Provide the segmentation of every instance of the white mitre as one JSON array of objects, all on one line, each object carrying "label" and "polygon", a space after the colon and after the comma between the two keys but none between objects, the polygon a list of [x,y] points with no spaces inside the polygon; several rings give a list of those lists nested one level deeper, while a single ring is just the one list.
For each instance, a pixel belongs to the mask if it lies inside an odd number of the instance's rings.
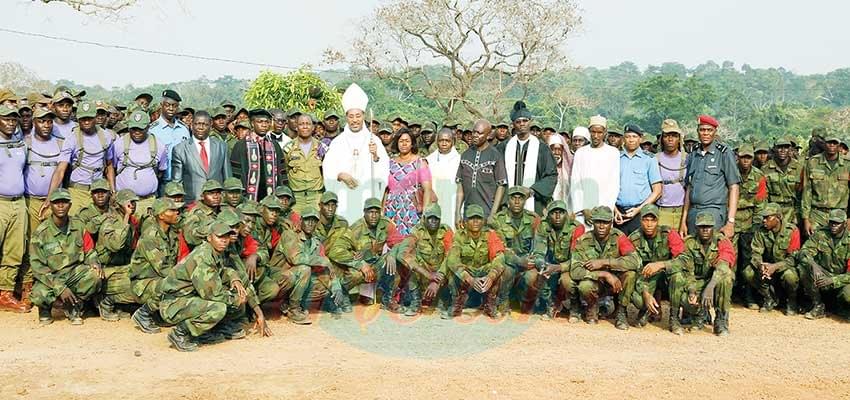
[{"label": "white mitre", "polygon": [[352,83],[343,93],[341,102],[345,112],[347,112],[352,109],[357,109],[362,111],[366,110],[369,101],[367,94],[356,83]]}]

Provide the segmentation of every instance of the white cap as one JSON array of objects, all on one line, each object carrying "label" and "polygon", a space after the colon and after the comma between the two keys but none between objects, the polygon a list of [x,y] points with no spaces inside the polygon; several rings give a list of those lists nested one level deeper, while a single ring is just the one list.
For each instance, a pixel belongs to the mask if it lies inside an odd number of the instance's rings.
[{"label": "white cap", "polygon": [[588,128],[581,126],[577,126],[573,131],[572,137],[582,137],[586,139],[588,141],[590,141],[590,134]]},{"label": "white cap", "polygon": [[366,110],[368,103],[368,96],[356,83],[352,83],[343,94],[341,102],[345,112],[347,112],[352,109],[357,109],[362,111]]},{"label": "white cap", "polygon": [[566,147],[566,144],[564,139],[561,135],[556,133],[557,134],[553,134],[549,137],[547,145],[551,146],[557,144],[563,146],[561,147]]},{"label": "white cap", "polygon": [[588,127],[592,126],[597,125],[601,126],[607,129],[607,119],[601,115],[597,115],[590,118],[590,122],[588,126]]}]

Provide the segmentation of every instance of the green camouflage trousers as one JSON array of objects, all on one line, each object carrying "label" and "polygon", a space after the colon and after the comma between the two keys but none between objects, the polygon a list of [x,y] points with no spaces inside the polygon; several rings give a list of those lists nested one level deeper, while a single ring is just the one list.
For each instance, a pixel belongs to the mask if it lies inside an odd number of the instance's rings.
[{"label": "green camouflage trousers", "polygon": [[[81,300],[86,300],[99,290],[101,282],[95,270],[90,265],[76,265],[78,266],[62,271],[58,278],[75,296]],[[47,286],[37,279],[34,283],[30,298],[33,304],[41,308],[51,308],[56,299],[57,299],[62,292],[55,292],[54,289]]]},{"label": "green camouflage trousers", "polygon": [[[800,265],[800,271],[803,289],[806,294],[813,302],[820,303],[824,294],[831,296],[838,301],[840,307],[844,307],[850,310],[850,285],[842,285],[838,286],[834,285],[827,288],[816,288],[814,281],[814,275],[812,269],[805,262]],[[832,277],[831,273],[824,271],[827,276]]]},{"label": "green camouflage trousers", "polygon": [[[671,299],[675,296],[679,301],[684,310],[692,315],[696,315],[701,309],[701,296],[711,277],[705,279],[671,279]],[[718,279],[714,291],[714,309],[721,311],[729,311],[731,307],[731,297],[734,274],[728,266],[724,265],[720,265],[713,270],[712,274],[719,274]],[[688,295],[691,290],[698,296],[697,305],[693,305],[688,302]]]},{"label": "green camouflage trousers", "polygon": [[773,282],[777,282],[782,285],[785,293],[796,293],[799,286],[800,277],[796,268],[792,267],[780,272],[775,272],[771,279],[763,279],[761,271],[757,270],[751,265],[747,265],[741,272],[741,276],[744,282],[764,297],[768,297]]},{"label": "green camouflage trousers", "polygon": [[289,294],[289,301],[290,307],[300,306],[310,286],[311,268],[305,265],[294,266],[285,270],[277,268],[264,268],[263,274],[258,273],[259,278],[255,278],[254,284],[256,289],[260,304],[270,301],[281,295]]},{"label": "green camouflage trousers", "polygon": [[132,304],[141,303],[139,297],[133,292],[130,277],[129,266],[105,266],[103,269],[105,277],[102,287],[103,295],[111,298],[117,304]]},{"label": "green camouflage trousers", "polygon": [[[600,298],[603,292],[608,293],[611,289],[601,280],[597,281],[589,279],[585,279],[578,283],[578,291],[581,298],[589,304],[594,303]],[[624,272],[610,272],[614,275],[619,278],[622,284],[622,289],[617,296],[617,303],[621,306],[626,307],[632,300],[632,295],[635,289],[636,275],[636,271],[626,271]]]},{"label": "green camouflage trousers", "polygon": [[537,269],[522,270],[518,270],[511,266],[507,265],[505,267],[500,280],[499,297],[499,304],[506,305],[509,300],[512,290],[516,289],[517,298],[524,304],[529,304],[533,305],[545,282],[539,275]]},{"label": "green camouflage trousers", "polygon": [[164,298],[160,305],[160,315],[167,324],[175,325],[185,321],[188,329],[193,336],[199,336],[215,327],[227,315],[228,309],[226,303],[205,300],[199,297]]},{"label": "green camouflage trousers", "polygon": [[159,304],[161,297],[161,290],[160,285],[162,281],[162,278],[145,278],[145,279],[131,280],[131,287],[133,294],[138,298],[138,303],[147,305],[151,311],[157,311],[159,308]]}]

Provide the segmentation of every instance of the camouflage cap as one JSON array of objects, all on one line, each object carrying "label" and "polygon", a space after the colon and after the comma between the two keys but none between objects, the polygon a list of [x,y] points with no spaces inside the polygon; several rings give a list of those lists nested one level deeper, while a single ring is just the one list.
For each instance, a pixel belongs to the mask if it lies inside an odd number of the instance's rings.
[{"label": "camouflage cap", "polygon": [[214,235],[220,237],[228,235],[235,233],[235,230],[225,223],[219,222],[221,221],[217,221],[211,226],[210,232]]},{"label": "camouflage cap", "polygon": [[235,108],[236,107],[235,103],[229,100],[225,99],[220,102],[219,106],[224,107],[231,107]]},{"label": "camouflage cap", "polygon": [[236,191],[243,192],[244,188],[240,179],[234,177],[230,177],[224,180],[223,187],[224,191]]},{"label": "camouflage cap", "polygon": [[166,184],[164,188],[164,192],[165,196],[177,196],[181,195],[184,196],[186,195],[185,191],[181,182],[171,181]]},{"label": "camouflage cap", "polygon": [[106,111],[108,112],[111,106],[107,103],[101,100],[95,100],[94,103],[96,111]]},{"label": "camouflage cap", "polygon": [[211,179],[204,182],[204,183],[202,187],[202,193],[204,192],[219,191],[223,190],[223,188],[221,184],[218,180]]},{"label": "camouflage cap", "polygon": [[770,148],[770,147],[767,142],[762,140],[763,141],[759,141],[755,142],[754,151],[755,153],[760,152],[769,152]]},{"label": "camouflage cap", "polygon": [[338,197],[335,193],[330,191],[327,191],[322,194],[320,201],[321,205],[329,202],[332,201],[338,202]]},{"label": "camouflage cap", "polygon": [[784,137],[777,138],[774,144],[778,147],[779,146],[787,145],[788,146],[793,146],[792,142],[788,136]]},{"label": "camouflage cap", "polygon": [[219,116],[223,116],[226,117],[227,113],[223,106],[217,106],[213,108],[212,108],[210,112],[209,113],[211,117],[213,119]]},{"label": "camouflage cap", "polygon": [[841,137],[835,132],[832,129],[825,134],[824,139],[825,142],[835,141],[836,142],[841,143],[842,141]]},{"label": "camouflage cap", "polygon": [[1,106],[0,107],[0,116],[6,117],[9,116],[19,116],[19,112],[17,108],[9,104],[5,104]]},{"label": "camouflage cap", "polygon": [[171,210],[179,210],[181,206],[172,199],[168,198],[157,198],[153,203],[151,208],[154,216],[159,215],[166,211]]},{"label": "camouflage cap", "polygon": [[249,120],[246,119],[241,121],[234,126],[237,128],[243,128],[251,130],[253,128]]},{"label": "camouflage cap", "polygon": [[287,118],[292,118],[298,115],[302,114],[301,110],[296,107],[293,107],[288,110],[286,114]]},{"label": "camouflage cap", "polygon": [[216,218],[216,222],[224,223],[231,227],[234,227],[240,224],[242,219],[240,214],[235,210],[231,208],[222,208]]},{"label": "camouflage cap", "polygon": [[654,216],[657,218],[659,215],[659,209],[656,205],[652,204],[649,204],[641,208],[640,216],[641,218],[645,216],[650,215]]},{"label": "camouflage cap", "polygon": [[294,199],[294,195],[290,188],[287,186],[280,186],[275,189],[274,194],[275,196],[280,197],[287,196],[291,198],[289,199]]},{"label": "camouflage cap", "polygon": [[96,106],[93,102],[86,100],[80,102],[77,106],[77,110],[76,115],[78,119],[85,118],[92,118],[96,117],[97,111]]},{"label": "camouflage cap", "polygon": [[130,189],[122,189],[117,192],[115,196],[115,200],[118,204],[122,205],[126,205],[132,201],[139,201],[139,197]]},{"label": "camouflage cap", "polygon": [[49,201],[52,202],[63,200],[71,201],[71,197],[70,193],[67,189],[63,188],[58,188],[52,192],[49,197]]},{"label": "camouflage cap", "polygon": [[613,212],[610,207],[604,206],[596,206],[591,211],[592,221],[600,221],[609,222],[613,221],[614,216]]},{"label": "camouflage cap", "polygon": [[150,116],[145,112],[141,110],[136,110],[128,117],[126,121],[129,128],[146,129],[150,123]]},{"label": "camouflage cap", "polygon": [[782,211],[781,207],[775,203],[768,203],[763,206],[763,208],[759,214],[763,218],[768,216],[777,215],[781,215]]},{"label": "camouflage cap", "polygon": [[701,212],[696,215],[696,219],[695,226],[714,226],[716,221],[715,220],[715,215],[709,212]]},{"label": "camouflage cap", "polygon": [[379,135],[383,133],[392,134],[392,131],[390,127],[388,126],[384,127],[379,128],[378,133]]},{"label": "camouflage cap", "polygon": [[748,143],[746,143],[741,145],[738,149],[738,155],[739,157],[743,156],[747,156],[754,157],[754,150],[752,145]]},{"label": "camouflage cap", "polygon": [[51,102],[55,104],[64,101],[72,103],[72,104],[76,102],[75,98],[69,92],[65,91],[58,91],[51,97]]},{"label": "camouflage cap", "polygon": [[476,204],[471,204],[466,209],[465,215],[467,219],[476,218],[474,217],[481,218],[485,218],[485,214],[484,210],[481,206]]},{"label": "camouflage cap", "polygon": [[551,212],[552,211],[560,209],[560,210],[567,211],[568,209],[566,203],[562,200],[556,200],[552,202],[551,202],[547,208],[547,210]]},{"label": "camouflage cap", "polygon": [[435,217],[440,218],[442,214],[442,211],[440,206],[436,203],[432,203],[427,206],[424,211],[423,216],[424,218]]},{"label": "camouflage cap", "polygon": [[527,189],[521,186],[513,186],[508,189],[507,194],[509,197],[515,195],[522,195],[525,199],[526,197],[527,199],[528,195]]},{"label": "camouflage cap", "polygon": [[144,92],[139,94],[133,99],[136,100],[137,100],[141,98],[144,99],[146,99],[149,103],[153,101],[153,97],[150,93]]},{"label": "camouflage cap", "polygon": [[246,215],[259,216],[260,214],[259,203],[249,199],[244,202],[236,207],[242,214]]},{"label": "camouflage cap", "polygon": [[274,209],[281,210],[283,209],[282,205],[278,199],[278,198],[272,195],[268,195],[259,202],[260,205],[265,207],[269,209]]},{"label": "camouflage cap", "polygon": [[101,178],[94,181],[92,183],[89,188],[89,192],[92,193],[98,191],[110,191],[111,189],[110,185],[106,179]]},{"label": "camouflage cap", "polygon": [[314,218],[318,219],[319,217],[319,212],[317,208],[312,206],[309,206],[302,210],[300,214],[302,220],[303,220],[307,218]]},{"label": "camouflage cap", "polygon": [[5,102],[3,101],[11,100],[17,98],[16,94],[12,91],[4,88],[5,89],[0,89],[0,102]]},{"label": "camouflage cap", "polygon": [[845,210],[843,209],[834,209],[829,212],[828,222],[844,222],[847,220],[847,216]]},{"label": "camouflage cap", "polygon": [[121,122],[118,122],[114,125],[112,130],[116,133],[120,134],[128,131],[129,129],[128,125],[123,121],[119,121]]},{"label": "camouflage cap", "polygon": [[368,198],[364,203],[363,210],[367,210],[369,209],[376,208],[380,209],[381,207],[381,202],[379,199],[375,198]]},{"label": "camouflage cap", "polygon": [[38,119],[49,117],[51,118],[55,117],[55,113],[48,108],[40,107],[35,107],[34,110],[33,114],[33,118]]}]

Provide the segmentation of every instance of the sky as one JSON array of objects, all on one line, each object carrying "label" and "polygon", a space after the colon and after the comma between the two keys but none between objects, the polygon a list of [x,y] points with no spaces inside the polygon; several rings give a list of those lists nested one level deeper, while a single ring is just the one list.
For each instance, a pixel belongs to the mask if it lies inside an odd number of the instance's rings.
[{"label": "sky", "polygon": [[[106,44],[141,48],[174,53],[241,60],[264,64],[297,67],[307,63],[320,68],[323,50],[329,47],[344,48],[357,22],[386,0],[238,0],[140,0],[117,19],[104,19],[80,14],[63,5],[27,0],[0,0],[0,15],[4,16],[0,31],[3,50],[0,54],[0,62],[19,62],[34,71],[40,78],[50,80],[69,79],[82,84],[107,87],[183,81],[205,76],[211,79],[226,75],[250,79],[265,68],[287,73],[285,69],[189,59],[65,42],[1,31],[6,29]],[[746,63],[754,67],[782,67],[800,74],[823,73],[850,66],[850,37],[846,30],[846,19],[850,12],[850,2],[811,0],[803,2],[790,0],[715,0],[710,2],[690,0],[577,0],[583,17],[583,26],[566,42],[567,54],[573,66],[606,67],[630,60],[642,67],[676,61],[692,67],[711,59],[719,63],[728,59],[738,66]]]}]

